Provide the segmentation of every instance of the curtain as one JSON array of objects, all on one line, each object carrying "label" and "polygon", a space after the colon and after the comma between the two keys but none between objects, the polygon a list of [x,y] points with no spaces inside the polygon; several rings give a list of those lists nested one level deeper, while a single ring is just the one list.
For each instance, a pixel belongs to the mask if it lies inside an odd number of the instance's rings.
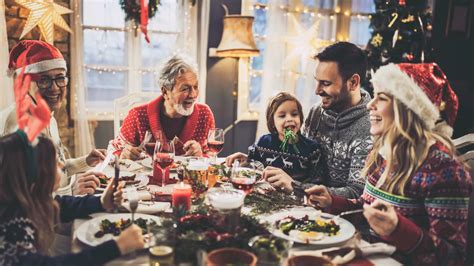
[{"label": "curtain", "polygon": [[89,153],[94,146],[94,142],[90,128],[86,112],[85,96],[83,52],[82,15],[82,11],[81,0],[73,0],[73,33],[71,37],[71,102],[72,114],[74,121],[74,140],[76,157]]},{"label": "curtain", "polygon": [[[308,49],[307,45],[296,49],[294,44],[288,44],[288,37],[304,36],[296,30],[297,24],[301,27],[302,31],[308,34],[313,33],[308,30],[313,26],[317,19],[306,14],[301,15],[297,17],[293,14],[288,14],[280,6],[285,1],[268,1],[266,30],[265,49],[263,55],[262,84],[260,94],[260,100],[257,105],[253,105],[256,110],[259,114],[256,136],[257,140],[263,134],[268,133],[265,114],[269,98],[281,91],[285,91],[294,94],[301,103],[303,107],[303,112],[305,116],[313,105],[320,101],[319,97],[315,95],[315,85],[314,74],[316,61],[311,58],[314,54],[299,53],[298,49]],[[334,33],[335,28],[333,23],[325,23],[324,18],[320,18],[319,29],[316,33],[318,39],[330,39]]]},{"label": "curtain", "polygon": [[12,78],[7,75],[8,66],[9,58],[9,50],[7,31],[5,12],[5,4],[4,0],[0,0],[0,93],[0,110],[4,109],[14,102],[13,85]]}]

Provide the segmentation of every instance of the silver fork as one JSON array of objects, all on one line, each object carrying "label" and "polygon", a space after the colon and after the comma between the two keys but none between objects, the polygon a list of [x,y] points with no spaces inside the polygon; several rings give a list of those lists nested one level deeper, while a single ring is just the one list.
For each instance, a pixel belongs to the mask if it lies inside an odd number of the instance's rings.
[{"label": "silver fork", "polygon": [[354,210],[342,212],[339,214],[332,217],[332,219],[337,220],[343,216],[349,215],[357,213],[360,213],[364,211],[364,209],[357,209],[355,210]]},{"label": "silver fork", "polygon": [[131,221],[132,225],[134,222],[134,215],[138,207],[138,203],[139,199],[137,191],[135,187],[129,187],[127,191],[127,195],[129,203],[130,210],[132,214]]}]

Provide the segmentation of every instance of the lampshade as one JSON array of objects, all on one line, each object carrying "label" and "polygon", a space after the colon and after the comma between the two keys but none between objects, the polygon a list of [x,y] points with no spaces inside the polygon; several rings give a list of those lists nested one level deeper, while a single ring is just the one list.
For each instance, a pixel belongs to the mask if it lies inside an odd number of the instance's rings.
[{"label": "lampshade", "polygon": [[226,15],[224,16],[223,23],[224,27],[222,37],[219,46],[217,47],[216,54],[219,57],[251,57],[259,55],[259,51],[256,46],[253,36],[252,27],[254,16],[228,15],[226,11]]}]

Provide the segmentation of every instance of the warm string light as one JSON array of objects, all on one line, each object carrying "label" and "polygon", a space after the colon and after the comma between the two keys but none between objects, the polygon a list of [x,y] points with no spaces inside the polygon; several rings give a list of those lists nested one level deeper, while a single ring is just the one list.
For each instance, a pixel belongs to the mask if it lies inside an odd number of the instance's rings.
[{"label": "warm string light", "polygon": [[[286,12],[282,15],[287,16],[291,13],[302,14],[309,14],[313,17],[316,16],[321,17],[325,17],[329,16],[331,20],[336,19],[334,15],[355,16],[363,18],[363,17],[370,18],[371,15],[368,13],[352,13],[351,10],[347,10],[343,11],[341,7],[337,6],[333,9],[321,9],[317,8],[301,7],[297,6],[293,8],[287,5],[279,5],[279,9]],[[268,10],[268,5],[257,3],[249,6],[249,10]]]}]

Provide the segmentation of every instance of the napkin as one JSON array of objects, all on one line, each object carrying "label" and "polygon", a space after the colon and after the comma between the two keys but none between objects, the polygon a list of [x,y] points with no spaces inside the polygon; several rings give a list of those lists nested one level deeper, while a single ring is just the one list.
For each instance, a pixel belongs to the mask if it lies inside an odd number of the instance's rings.
[{"label": "napkin", "polygon": [[[138,208],[137,207],[136,213],[149,214],[153,214],[166,211],[167,210],[172,206],[169,202],[159,202],[143,201],[139,201]],[[121,204],[123,205],[122,206],[129,211],[130,211],[129,204],[129,202],[125,202]]]},{"label": "napkin", "polygon": [[291,254],[294,256],[306,255],[317,256],[325,256],[330,258],[333,263],[338,264],[346,264],[352,261],[356,258],[359,258],[377,254],[392,255],[396,251],[396,247],[381,242],[370,244],[371,243],[362,244],[350,247],[337,247],[320,250],[314,250],[296,251]]}]

